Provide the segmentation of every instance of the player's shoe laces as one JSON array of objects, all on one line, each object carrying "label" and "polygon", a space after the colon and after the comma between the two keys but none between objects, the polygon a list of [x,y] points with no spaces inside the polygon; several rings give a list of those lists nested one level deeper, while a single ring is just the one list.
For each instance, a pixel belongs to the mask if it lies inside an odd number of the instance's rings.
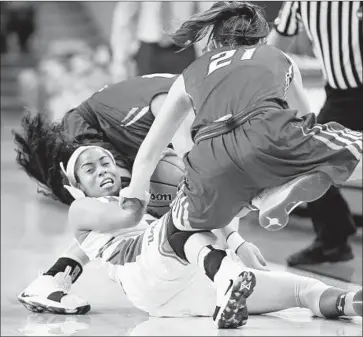
[{"label": "player's shoe laces", "polygon": [[47,312],[57,314],[85,314],[90,310],[91,306],[85,301],[76,295],[68,294],[68,292],[71,286],[71,278],[70,274],[71,268],[67,267],[65,271],[57,273],[55,276],[47,275],[41,275],[30,284],[22,293],[18,295],[18,299],[28,310],[39,313],[42,312]]},{"label": "player's shoe laces", "polygon": [[262,227],[271,231],[276,231],[284,228],[287,224],[289,219],[289,215],[296,207],[305,202],[310,202],[318,199],[325,194],[332,184],[333,183],[330,177],[326,174],[322,172],[316,172],[296,178],[284,185],[264,190],[261,194],[252,200],[252,205],[256,207],[260,210],[259,215],[259,222]]},{"label": "player's shoe laces", "polygon": [[222,261],[220,268],[215,276],[214,281],[217,288],[217,302],[214,314],[213,315],[213,319],[218,328],[237,328],[246,324],[248,317],[248,313],[246,301],[253,291],[256,284],[255,276],[252,272],[244,271],[242,265],[232,260],[230,257],[226,256]]}]

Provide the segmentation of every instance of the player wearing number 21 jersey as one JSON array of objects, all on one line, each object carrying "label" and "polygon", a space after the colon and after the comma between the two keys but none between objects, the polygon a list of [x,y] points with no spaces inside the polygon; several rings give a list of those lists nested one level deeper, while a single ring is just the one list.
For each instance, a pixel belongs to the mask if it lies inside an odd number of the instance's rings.
[{"label": "player wearing number 21 jersey", "polygon": [[[139,150],[135,160],[129,189],[121,191],[121,195],[125,200],[139,196],[148,188],[150,177],[157,165],[160,153],[192,110],[195,116],[191,129],[194,145],[184,158],[185,170],[185,179],[173,204],[167,231],[168,242],[179,257],[189,262],[199,260],[202,254],[205,263],[201,265],[210,279],[214,279],[225,256],[222,250],[212,249],[198,237],[199,231],[224,228],[252,201],[253,205],[260,209],[259,220],[261,225],[268,229],[281,229],[287,224],[289,211],[301,202],[314,200],[322,196],[333,183],[340,184],[349,180],[361,180],[362,148],[362,133],[353,132],[337,123],[317,124],[315,115],[309,112],[308,102],[303,90],[300,72],[293,60],[277,49],[264,44],[269,31],[268,25],[259,6],[245,2],[229,1],[218,1],[208,10],[185,21],[172,37],[177,45],[187,48],[204,37],[208,38],[207,52],[192,63],[173,84],[163,105]],[[233,309],[232,317],[238,322],[239,307]],[[265,193],[259,199],[255,199],[264,189]]]},{"label": "player wearing number 21 jersey", "polygon": [[[311,201],[321,196],[332,183],[340,184],[353,179],[361,179],[359,171],[362,155],[362,134],[345,128],[337,123],[317,124],[315,114],[310,113],[306,97],[303,92],[300,72],[291,58],[278,49],[264,44],[260,37],[268,32],[267,23],[253,4],[235,2],[218,2],[209,10],[185,22],[173,36],[175,42],[185,47],[201,38],[207,27],[212,29],[209,38],[209,51],[193,62],[174,83],[163,106],[138,152],[133,170],[130,190],[137,190],[147,186],[150,172],[154,170],[160,150],[165,146],[191,109],[196,114],[190,130],[194,146],[184,158],[186,176],[173,209],[173,220],[179,229],[205,230],[224,227],[239,213],[243,205],[249,204],[261,191],[287,183],[304,175],[313,177],[305,182],[311,187],[302,186],[292,198],[290,208],[301,201]],[[287,215],[276,214],[277,221],[283,218],[280,228],[287,224]],[[239,35],[231,28],[243,30],[256,30]],[[262,219],[261,223],[265,228],[271,225],[268,218]],[[309,190],[305,195],[301,190]]]}]

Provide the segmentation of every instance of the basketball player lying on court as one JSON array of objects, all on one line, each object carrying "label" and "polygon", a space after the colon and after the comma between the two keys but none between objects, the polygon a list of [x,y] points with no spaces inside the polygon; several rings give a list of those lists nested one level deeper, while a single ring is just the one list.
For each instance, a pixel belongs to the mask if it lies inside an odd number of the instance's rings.
[{"label": "basketball player lying on court", "polygon": [[[228,316],[226,309],[230,302],[230,270],[232,265],[238,275],[244,275],[240,291],[250,295],[248,309],[251,314],[267,313],[294,307],[309,308],[314,315],[328,318],[361,315],[362,291],[355,293],[329,286],[318,280],[285,272],[263,271],[246,268],[231,249],[223,259],[220,266],[215,265],[210,259],[202,254],[191,264],[180,258],[172,251],[167,239],[167,224],[171,216],[170,211],[158,220],[147,214],[143,216],[145,205],[138,200],[129,200],[120,206],[118,197],[104,197],[100,183],[106,179],[111,180],[109,188],[113,195],[117,195],[121,188],[122,176],[111,153],[99,147],[87,146],[76,149],[65,168],[68,180],[84,191],[92,191],[92,198],[85,197],[74,200],[69,210],[69,222],[73,229],[80,248],[86,253],[90,260],[100,258],[106,265],[110,278],[121,286],[129,300],[138,308],[147,312],[153,316],[164,317],[213,316],[218,326],[226,328],[235,326],[221,323],[226,321],[217,314],[222,310]],[[28,309],[39,312],[46,311],[62,313],[83,313],[89,311],[89,306],[76,296],[68,293],[71,283],[71,267],[55,276],[43,275],[34,281],[19,298]],[[231,246],[225,232],[220,229],[219,238],[210,232],[199,233],[202,239],[212,247],[226,248]],[[241,305],[244,319],[236,326],[244,325],[248,315],[246,305]],[[96,217],[94,209],[104,209],[104,218]],[[201,270],[214,271],[214,279],[209,279]],[[46,278],[51,279],[52,287],[47,286]]]}]

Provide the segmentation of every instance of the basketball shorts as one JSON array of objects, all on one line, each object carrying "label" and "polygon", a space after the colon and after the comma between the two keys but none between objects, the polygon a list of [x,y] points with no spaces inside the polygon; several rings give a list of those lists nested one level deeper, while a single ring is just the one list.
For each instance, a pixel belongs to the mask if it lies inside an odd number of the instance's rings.
[{"label": "basketball shorts", "polygon": [[172,213],[175,226],[182,230],[204,230],[221,228],[227,225],[237,214],[246,205],[264,189],[281,185],[299,176],[320,171],[328,174],[336,185],[342,184],[350,177],[362,159],[362,133],[350,130],[337,123],[317,124],[315,115],[311,113],[298,118],[295,110],[265,110],[253,116],[241,125],[229,132],[198,142],[184,158],[186,174],[172,205]]}]

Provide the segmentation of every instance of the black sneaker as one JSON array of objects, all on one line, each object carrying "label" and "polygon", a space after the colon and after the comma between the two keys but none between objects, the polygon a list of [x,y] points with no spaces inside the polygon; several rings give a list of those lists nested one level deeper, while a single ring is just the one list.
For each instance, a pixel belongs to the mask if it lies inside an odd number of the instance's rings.
[{"label": "black sneaker", "polygon": [[316,241],[314,243],[305,249],[292,255],[288,257],[287,262],[288,266],[295,266],[304,264],[309,265],[317,264],[327,262],[339,262],[348,261],[354,258],[351,246],[347,243],[342,244],[338,246],[328,248],[320,242]]}]

